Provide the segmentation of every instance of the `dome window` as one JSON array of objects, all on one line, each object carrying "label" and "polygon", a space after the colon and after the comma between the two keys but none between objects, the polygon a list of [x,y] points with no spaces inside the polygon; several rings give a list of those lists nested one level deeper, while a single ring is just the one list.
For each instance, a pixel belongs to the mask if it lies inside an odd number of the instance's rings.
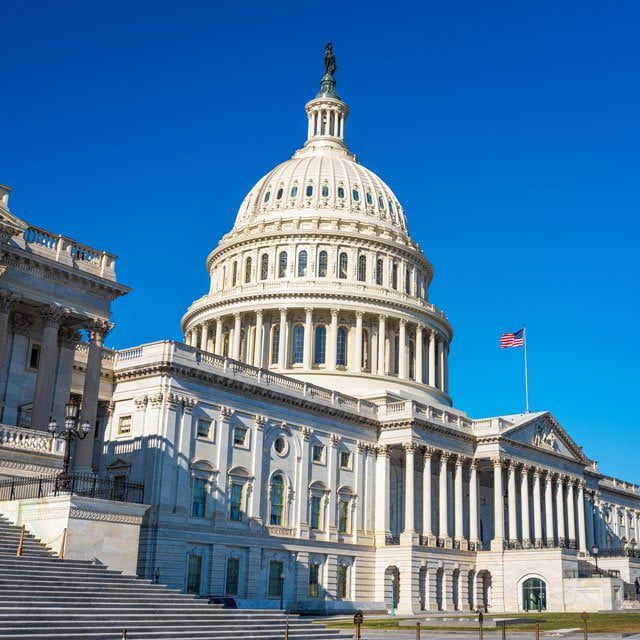
[{"label": "dome window", "polygon": [[379,196],[378,200],[378,204],[380,209],[384,210],[384,201],[382,197],[383,196]]},{"label": "dome window", "polygon": [[392,266],[391,283],[393,289],[397,291],[398,285],[398,265],[395,261]]},{"label": "dome window", "polygon": [[347,349],[348,333],[346,327],[340,327],[337,334],[336,355],[336,366],[346,366],[347,360]]},{"label": "dome window", "polygon": [[327,185],[323,185],[322,190],[322,197],[327,198],[329,195],[329,188]]},{"label": "dome window", "polygon": [[373,200],[372,196],[370,192],[367,192],[366,195],[366,201],[368,205],[372,205],[373,204]]},{"label": "dome window", "polygon": [[365,282],[366,280],[366,270],[367,272],[366,256],[362,253],[358,258],[358,281]]},{"label": "dome window", "polygon": [[294,329],[293,338],[293,353],[292,364],[303,364],[304,348],[304,336],[305,330],[302,325],[296,325]]},{"label": "dome window", "polygon": [[337,190],[337,194],[339,199],[344,199],[345,197],[345,191],[343,187],[341,186],[339,186]]},{"label": "dome window", "polygon": [[360,199],[359,191],[357,189],[353,189],[352,192],[352,197],[354,201],[354,202],[358,202]]},{"label": "dome window", "polygon": [[323,325],[319,325],[315,331],[315,338],[314,361],[315,364],[325,364],[326,352],[326,327]]},{"label": "dome window", "polygon": [[267,203],[269,201],[270,197],[270,191],[267,191],[265,194],[264,199],[264,203]]},{"label": "dome window", "polygon": [[277,191],[276,195],[276,199],[279,200],[282,198],[283,194],[283,188],[279,188]]},{"label": "dome window", "polygon": [[307,274],[307,250],[301,250],[298,256],[298,277],[305,277]]},{"label": "dome window", "polygon": [[390,213],[392,214],[394,213],[394,209],[393,204],[390,200],[388,203]]},{"label": "dome window", "polygon": [[267,253],[263,253],[261,257],[261,271],[260,280],[266,280],[268,276],[269,261],[269,257]]},{"label": "dome window", "polygon": [[327,251],[322,250],[324,251],[320,251],[318,259],[318,277],[323,277],[323,278],[327,276],[328,256]]},{"label": "dome window", "polygon": [[308,185],[306,188],[306,195],[307,197],[311,197],[313,194],[313,185]]},{"label": "dome window", "polygon": [[279,253],[278,272],[278,278],[282,278],[286,277],[288,259],[286,250]]},{"label": "dome window", "polygon": [[383,269],[383,261],[380,257],[376,261],[376,275],[375,273],[376,284],[380,286],[383,284],[383,278],[384,274]]},{"label": "dome window", "polygon": [[298,192],[298,188],[297,185],[294,185],[291,190],[291,192],[290,197],[293,198],[297,197]]},{"label": "dome window", "polygon": [[347,279],[348,267],[348,262],[347,253],[343,252],[339,254],[339,262],[338,277],[341,279]]}]

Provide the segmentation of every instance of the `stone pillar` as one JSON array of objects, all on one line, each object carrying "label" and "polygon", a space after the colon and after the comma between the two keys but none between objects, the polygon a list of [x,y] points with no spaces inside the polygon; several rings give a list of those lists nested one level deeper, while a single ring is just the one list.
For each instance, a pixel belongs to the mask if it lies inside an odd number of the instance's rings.
[{"label": "stone pillar", "polygon": [[80,424],[86,421],[91,424],[92,430],[86,438],[77,442],[74,461],[74,470],[80,473],[92,473],[93,448],[95,440],[95,433],[102,361],[102,352],[104,341],[111,328],[109,321],[95,318],[87,327],[89,344],[82,399],[82,405],[80,413]]},{"label": "stone pillar", "polygon": [[443,339],[439,339],[437,343],[437,370],[438,368],[437,385],[438,389],[444,390],[444,343]]},{"label": "stone pillar", "polygon": [[424,382],[423,363],[423,330],[422,325],[418,324],[416,328],[415,349],[415,379],[417,382],[422,384]]},{"label": "stone pillar", "polygon": [[478,530],[478,490],[477,467],[477,461],[473,459],[470,466],[469,497],[469,536],[470,542],[476,545],[476,549],[479,541]]},{"label": "stone pillar", "polygon": [[578,486],[577,504],[578,510],[578,549],[581,554],[586,554],[587,550],[587,546],[585,512],[585,506],[584,483],[583,481],[579,481]]},{"label": "stone pillar", "polygon": [[255,338],[254,343],[254,352],[253,365],[259,368],[263,368],[264,364],[263,359],[263,314],[262,310],[257,310],[256,313]]},{"label": "stone pillar", "polygon": [[492,459],[494,474],[494,538],[491,545],[492,550],[502,551],[504,547],[505,530],[504,521],[503,483],[503,461],[500,457]]},{"label": "stone pillar", "polygon": [[572,549],[576,548],[576,535],[575,512],[574,487],[574,480],[570,478],[567,483],[567,493],[566,500],[567,502],[568,546]]},{"label": "stone pillar", "polygon": [[463,472],[464,456],[458,455],[455,461],[454,492],[454,512],[455,516],[454,521],[454,534],[455,538],[458,542],[462,542],[464,538],[463,507]]},{"label": "stone pillar", "polygon": [[390,447],[386,445],[377,446],[375,500],[375,528],[376,546],[384,546],[386,537],[390,533],[389,520],[389,488],[390,466]]},{"label": "stone pillar", "polygon": [[399,352],[398,356],[399,370],[399,379],[406,379],[408,376],[406,338],[406,320],[401,318],[399,321],[399,327],[398,348]]},{"label": "stone pillar", "polygon": [[417,542],[415,531],[415,504],[414,485],[415,463],[415,452],[418,445],[414,442],[409,442],[402,444],[405,451],[405,503],[404,508],[405,512],[403,538],[403,542],[411,544]]},{"label": "stone pillar", "polygon": [[331,371],[336,371],[337,351],[338,318],[339,310],[337,309],[331,309],[331,322],[329,336],[329,343],[327,350],[327,369]]},{"label": "stone pillar", "polygon": [[4,361],[4,358],[9,331],[9,320],[11,311],[13,307],[19,300],[21,296],[12,292],[4,290],[0,290],[0,376],[1,378]]},{"label": "stone pillar", "polygon": [[[241,334],[241,313],[235,313],[234,316],[233,344],[232,347],[231,358],[235,360],[240,360]],[[282,334],[281,336],[281,345],[282,343]]]},{"label": "stone pillar", "polygon": [[379,315],[378,342],[378,375],[383,376],[385,375],[385,360],[386,326],[386,320],[387,316],[383,315]]},{"label": "stone pillar", "polygon": [[215,355],[222,355],[222,336],[223,324],[222,319],[220,316],[216,321],[216,328],[214,350]]},{"label": "stone pillar", "polygon": [[443,389],[447,394],[449,390],[449,373],[448,364],[449,346],[447,342],[444,346],[443,363]]},{"label": "stone pillar", "polygon": [[534,544],[537,549],[543,546],[542,525],[541,485],[541,471],[536,468],[533,473],[533,506],[534,510],[533,514],[534,526]]},{"label": "stone pillar", "polygon": [[354,372],[361,372],[362,368],[362,353],[363,331],[363,311],[356,311],[356,322],[355,345],[354,354],[355,352]]},{"label": "stone pillar", "polygon": [[429,336],[429,369],[428,373],[429,379],[428,384],[432,387],[436,387],[436,339],[437,333],[433,330],[431,330]]},{"label": "stone pillar", "polygon": [[203,322],[200,340],[200,350],[207,351],[209,336],[209,322]]},{"label": "stone pillar", "polygon": [[265,417],[257,414],[254,418],[255,429],[252,456],[252,464],[253,484],[251,494],[251,506],[249,515],[251,527],[255,526],[259,531],[263,523],[262,516],[260,512],[262,495],[264,488],[262,484],[263,458],[264,427],[267,421]]},{"label": "stone pillar", "polygon": [[46,430],[51,414],[58,344],[58,331],[61,324],[68,317],[68,311],[56,306],[46,306],[41,309],[41,315],[43,323],[42,343],[32,410],[32,428],[39,430]]},{"label": "stone pillar", "polygon": [[595,508],[593,500],[593,495],[591,493],[585,494],[586,504],[586,520],[585,518],[586,526],[586,550],[590,553],[592,548],[595,543],[595,530],[594,526]]},{"label": "stone pillar", "polygon": [[564,475],[558,474],[556,482],[556,515],[558,539],[558,547],[564,547],[566,542],[565,532],[564,511]]},{"label": "stone pillar", "polygon": [[279,340],[278,359],[278,367],[281,371],[287,368],[287,351],[286,347],[287,339],[287,308],[280,308]]},{"label": "stone pillar", "polygon": [[215,530],[225,530],[227,525],[227,515],[228,503],[227,484],[230,440],[232,436],[230,425],[230,419],[233,414],[233,410],[225,406],[221,406],[219,416],[219,429],[217,465],[218,469],[217,480],[215,487],[214,517],[213,524]]},{"label": "stone pillar", "polygon": [[447,468],[449,456],[451,454],[443,450],[440,455],[439,494],[439,529],[438,534],[440,539],[445,540],[449,539],[448,516],[448,504],[447,481]]},{"label": "stone pillar", "polygon": [[303,367],[308,370],[312,368],[312,358],[313,318],[313,308],[306,308],[305,311],[304,344],[303,359]]},{"label": "stone pillar", "polygon": [[[301,431],[302,451],[302,455],[299,463],[300,469],[297,522],[299,535],[304,538],[308,538],[309,530],[308,510],[309,500],[308,490],[309,480],[310,457],[309,459],[310,440],[313,430],[308,427],[303,427]],[[355,534],[356,528],[354,522],[353,530]]]},{"label": "stone pillar", "polygon": [[546,543],[547,547],[553,547],[555,543],[553,508],[552,485],[552,474],[547,471],[545,475],[545,517],[546,539]]},{"label": "stone pillar", "polygon": [[423,454],[424,467],[423,468],[423,518],[422,535],[427,539],[422,542],[428,545],[428,538],[433,537],[432,520],[432,457],[435,450],[431,447],[425,447]]},{"label": "stone pillar", "polygon": [[508,537],[509,543],[514,545],[518,542],[517,519],[516,481],[516,463],[510,460],[508,468],[508,522],[509,528]]},{"label": "stone pillar", "polygon": [[530,467],[527,465],[522,465],[521,474],[520,495],[521,499],[520,503],[521,507],[521,523],[522,544],[524,549],[531,548],[530,529],[529,496],[529,483],[528,476]]}]

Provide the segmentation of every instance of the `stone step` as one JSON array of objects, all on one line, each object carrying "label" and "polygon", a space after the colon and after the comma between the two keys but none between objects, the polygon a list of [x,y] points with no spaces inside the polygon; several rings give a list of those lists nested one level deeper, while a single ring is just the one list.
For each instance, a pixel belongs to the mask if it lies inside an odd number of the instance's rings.
[{"label": "stone step", "polygon": [[[145,626],[130,626],[126,628],[130,639],[155,638],[166,638],[172,640],[179,638],[191,639],[234,640],[241,638],[245,640],[282,640],[284,633],[284,629],[277,628],[268,630],[255,630],[248,628],[241,631],[233,629],[207,628],[188,625],[165,627],[157,629],[151,629]],[[65,640],[69,638],[108,639],[120,640],[122,627],[115,629],[97,626],[87,627],[70,626],[65,629],[50,629],[46,627],[32,627],[13,630],[0,627],[0,638],[7,640],[11,638],[27,638],[31,640],[41,639],[54,640]],[[325,640],[349,637],[354,637],[335,630],[327,630],[319,626],[317,630],[299,629],[289,629],[289,639],[297,638],[301,640]]]}]

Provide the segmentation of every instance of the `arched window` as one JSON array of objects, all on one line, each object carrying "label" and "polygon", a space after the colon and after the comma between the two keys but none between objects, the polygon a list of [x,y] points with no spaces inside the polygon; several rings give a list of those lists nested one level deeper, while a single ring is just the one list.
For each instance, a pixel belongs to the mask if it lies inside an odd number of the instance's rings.
[{"label": "arched window", "polygon": [[379,208],[382,210],[384,210],[384,201],[382,197],[383,196],[379,196],[378,201]]},{"label": "arched window", "polygon": [[305,192],[307,197],[311,197],[313,194],[313,185],[309,184],[308,186],[307,184],[306,190]]},{"label": "arched window", "polygon": [[384,270],[383,261],[380,257],[376,261],[376,273],[375,277],[377,285],[382,286],[383,282]]},{"label": "arched window", "polygon": [[279,253],[278,268],[278,278],[282,278],[286,277],[287,265],[288,258],[286,250]]},{"label": "arched window", "polygon": [[522,593],[523,609],[526,611],[541,611],[546,610],[546,584],[542,579],[533,577],[524,581],[522,587]]},{"label": "arched window", "polygon": [[326,358],[326,328],[323,324],[316,327],[315,334],[315,338],[314,361],[315,364],[325,364]]},{"label": "arched window", "polygon": [[282,526],[284,523],[284,480],[281,474],[273,475],[270,488],[270,525]]},{"label": "arched window", "polygon": [[224,289],[226,282],[226,266],[223,266],[222,273],[222,281],[221,283],[222,287],[220,288]]},{"label": "arched window", "polygon": [[407,265],[405,273],[405,292],[408,294],[412,293],[411,292],[411,271],[409,267]]},{"label": "arched window", "polygon": [[283,194],[283,188],[279,188],[277,191],[276,195],[276,199],[279,200],[282,198]]},{"label": "arched window", "polygon": [[393,289],[397,289],[398,287],[398,265],[395,261],[392,266],[392,273],[391,284]]},{"label": "arched window", "polygon": [[399,336],[396,334],[394,338],[394,362],[393,373],[397,375],[399,372]]},{"label": "arched window", "polygon": [[304,327],[301,325],[297,325],[294,327],[293,338],[293,364],[302,364],[303,360],[304,350]]},{"label": "arched window", "polygon": [[268,276],[269,258],[268,254],[264,253],[261,257],[261,265],[260,280],[266,280]]},{"label": "arched window", "polygon": [[318,277],[327,277],[328,257],[327,251],[322,250],[324,251],[320,251],[318,258]]},{"label": "arched window", "polygon": [[291,189],[290,196],[291,198],[295,198],[296,197],[298,193],[298,189],[297,185],[294,185]]},{"label": "arched window", "polygon": [[248,257],[245,262],[245,283],[249,283],[251,281],[252,263],[252,258]]},{"label": "arched window", "polygon": [[307,250],[301,250],[298,255],[298,274],[297,272],[298,277],[305,277],[307,274]]},{"label": "arched window", "polygon": [[272,331],[271,352],[271,364],[278,364],[279,350],[280,333],[280,329],[279,325],[275,325]]},{"label": "arched window", "polygon": [[373,201],[373,199],[371,194],[372,193],[367,191],[366,196],[366,201],[368,205],[372,205]]},{"label": "arched window", "polygon": [[232,268],[232,286],[235,286],[237,283],[237,275],[238,267],[237,262],[234,262]]},{"label": "arched window", "polygon": [[339,262],[338,277],[341,279],[347,279],[348,264],[348,260],[346,251],[339,254]]},{"label": "arched window", "polygon": [[341,186],[339,186],[337,190],[337,194],[339,199],[344,199],[345,197],[345,191],[343,187]]},{"label": "arched window", "polygon": [[346,366],[347,362],[347,347],[348,333],[346,327],[341,327],[338,329],[337,340],[336,365],[339,366]]},{"label": "arched window", "polygon": [[267,203],[269,201],[270,197],[270,191],[267,191],[265,194],[264,198],[264,202]]},{"label": "arched window", "polygon": [[358,202],[360,198],[359,192],[358,190],[354,188],[352,191],[352,197],[354,201],[354,202]]},{"label": "arched window", "polygon": [[415,345],[414,341],[409,341],[409,378],[414,380],[415,376]]},{"label": "arched window", "polygon": [[358,280],[363,282],[366,281],[366,256],[362,253],[358,258]]},{"label": "arched window", "polygon": [[322,188],[322,197],[327,198],[329,195],[329,189],[328,185],[323,185]]},{"label": "arched window", "polygon": [[369,371],[369,333],[367,329],[364,329],[362,333],[362,355],[361,366],[364,371]]},{"label": "arched window", "polygon": [[388,203],[389,210],[392,215],[394,213],[394,209],[393,204],[390,200]]}]

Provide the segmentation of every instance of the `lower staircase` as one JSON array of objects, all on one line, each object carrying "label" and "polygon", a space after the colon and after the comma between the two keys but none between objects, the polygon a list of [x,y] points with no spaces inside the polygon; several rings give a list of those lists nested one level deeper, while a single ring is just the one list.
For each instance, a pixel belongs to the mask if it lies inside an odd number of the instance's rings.
[{"label": "lower staircase", "polygon": [[[172,589],[114,571],[88,561],[60,559],[31,535],[24,535],[22,556],[17,555],[22,530],[0,515],[0,640],[72,640],[77,639],[106,640],[139,639],[282,640],[285,636],[286,614],[280,610],[256,610],[226,609]],[[294,640],[332,640],[354,637],[351,633],[328,629],[295,616],[289,616],[289,639]]]}]

